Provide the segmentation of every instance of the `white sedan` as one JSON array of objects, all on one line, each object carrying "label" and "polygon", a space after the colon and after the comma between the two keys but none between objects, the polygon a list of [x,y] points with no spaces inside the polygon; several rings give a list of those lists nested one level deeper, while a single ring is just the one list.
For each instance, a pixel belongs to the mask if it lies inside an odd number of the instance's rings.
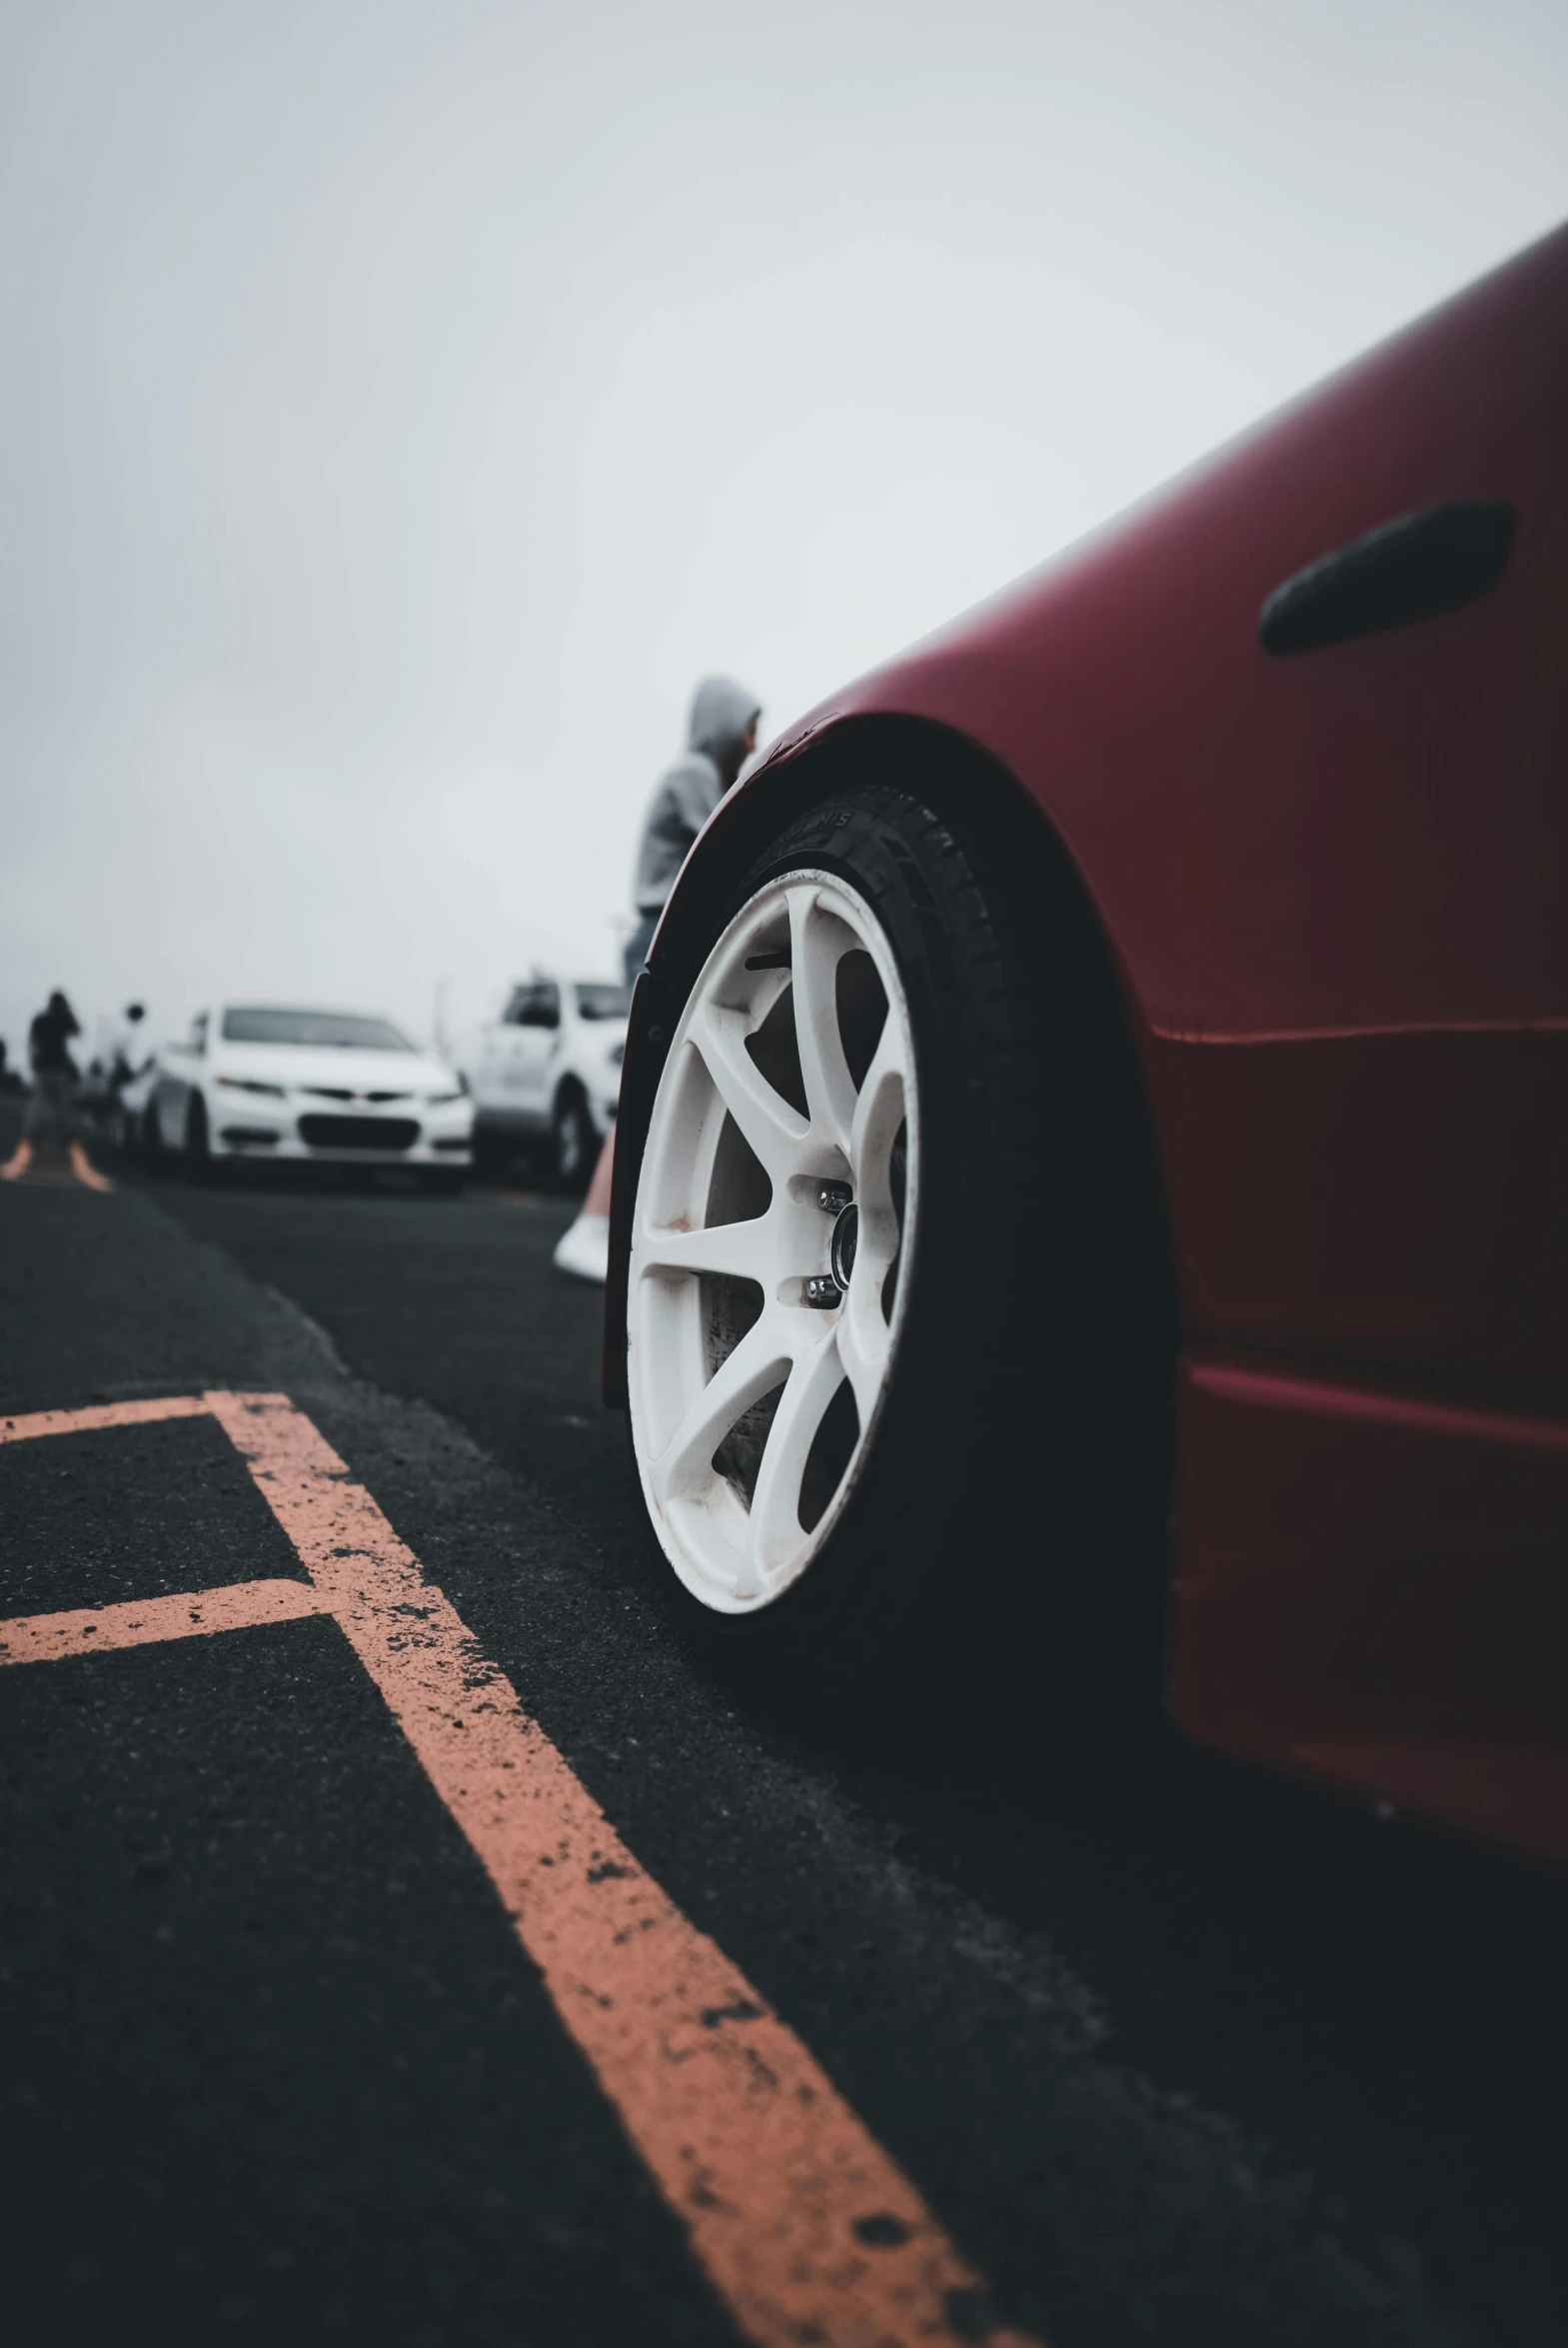
[{"label": "white sedan", "polygon": [[193,1173],[233,1160],[319,1162],[413,1169],[428,1189],[458,1190],[472,1161],[473,1106],[462,1077],[435,1056],[420,1051],[387,1019],[357,1013],[230,1004],[197,1015],[186,1043],[162,1047],[141,1120],[141,1140],[150,1161],[180,1152]]}]

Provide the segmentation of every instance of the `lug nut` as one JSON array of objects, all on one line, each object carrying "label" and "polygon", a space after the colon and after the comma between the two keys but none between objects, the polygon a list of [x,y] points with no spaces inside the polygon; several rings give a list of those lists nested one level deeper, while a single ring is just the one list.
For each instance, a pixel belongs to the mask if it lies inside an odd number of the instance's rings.
[{"label": "lug nut", "polygon": [[842,1302],[842,1292],[833,1278],[826,1274],[806,1275],[803,1284],[803,1300],[807,1306],[820,1309],[832,1309]]},{"label": "lug nut", "polygon": [[819,1179],[814,1187],[813,1202],[824,1213],[836,1215],[852,1202],[852,1188],[847,1182],[834,1179]]}]

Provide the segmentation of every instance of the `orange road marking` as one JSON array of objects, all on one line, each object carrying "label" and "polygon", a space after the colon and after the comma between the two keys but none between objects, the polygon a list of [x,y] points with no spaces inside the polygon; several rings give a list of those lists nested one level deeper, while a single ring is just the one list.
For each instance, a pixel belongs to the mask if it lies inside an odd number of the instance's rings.
[{"label": "orange road marking", "polygon": [[326,1600],[312,1584],[284,1579],[270,1579],[165,1597],[0,1621],[0,1665],[60,1659],[70,1655],[118,1649],[311,1616],[329,1611]]},{"label": "orange road marking", "polygon": [[211,1405],[207,1397],[184,1395],[131,1400],[64,1411],[46,1411],[23,1416],[0,1417],[0,1444],[54,1434],[100,1430],[161,1420],[210,1414]]},{"label": "orange road marking", "polygon": [[[520,1941],[743,2332],[762,2348],[917,2348],[918,2342],[987,2342],[990,2348],[1039,2348],[1029,2336],[990,2322],[981,2280],[956,2252],[908,2179],[865,2128],[808,2051],[712,1940],[693,1925],[640,1865],[562,1756],[344,1463],[287,1396],[210,1393],[179,1405],[115,1406],[143,1417],[212,1413],[228,1431],[315,1585],[255,1583],[151,1605],[0,1623],[0,1639],[41,1625],[186,1608],[177,1636],[227,1624],[189,1621],[190,1607],[235,1598],[236,1622],[258,1620],[255,1591],[297,1588],[335,1616],[496,1887]],[[11,1427],[63,1432],[61,1421],[125,1424],[127,1417],[45,1412]],[[40,1649],[50,1655],[84,1651],[81,1639]]]}]

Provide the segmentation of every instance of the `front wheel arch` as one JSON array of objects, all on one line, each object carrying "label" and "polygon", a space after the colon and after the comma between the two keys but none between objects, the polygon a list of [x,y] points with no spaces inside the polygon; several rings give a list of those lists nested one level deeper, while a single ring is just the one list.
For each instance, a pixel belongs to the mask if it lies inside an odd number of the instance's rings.
[{"label": "front wheel arch", "polygon": [[603,1399],[610,1407],[627,1407],[625,1327],[632,1207],[654,1099],[677,1019],[740,879],[775,838],[849,781],[884,782],[917,792],[961,829],[980,828],[1074,924],[1085,961],[1093,968],[1127,1130],[1147,1278],[1172,1331],[1177,1317],[1176,1255],[1158,1143],[1137,1040],[1142,1020],[1130,982],[1083,877],[1058,830],[1017,776],[970,737],[932,721],[899,717],[859,717],[838,722],[779,767],[763,767],[717,811],[679,875],[633,996],[618,1103],[602,1382]]}]

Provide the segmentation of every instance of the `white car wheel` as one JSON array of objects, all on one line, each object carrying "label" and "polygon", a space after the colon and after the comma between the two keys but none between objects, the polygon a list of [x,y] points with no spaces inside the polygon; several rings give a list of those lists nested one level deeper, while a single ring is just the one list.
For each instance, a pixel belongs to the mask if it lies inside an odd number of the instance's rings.
[{"label": "white car wheel", "polygon": [[674,1608],[701,1651],[740,1684],[785,1709],[812,1709],[872,1677],[906,1689],[933,1662],[944,1685],[971,1653],[993,1694],[1052,1714],[1111,1702],[1111,1688],[1157,1688],[1174,1322],[1154,1167],[1114,980],[1075,880],[1023,817],[987,798],[984,773],[922,794],[854,777],[788,821],[710,918],[700,891],[673,907],[653,983],[647,1049],[671,1041],[647,1111],[633,1110],[622,1169],[636,1162],[627,1266],[627,1382],[633,1449]]},{"label": "white car wheel", "polygon": [[691,992],[662,1075],[643,1161],[632,1243],[628,1370],[634,1448],[651,1516],[668,1559],[687,1591],[707,1609],[731,1615],[767,1608],[800,1578],[827,1541],[866,1457],[900,1336],[918,1202],[918,1111],[909,1007],[887,937],[866,899],[838,874],[798,868],[760,888],[729,924]]}]

